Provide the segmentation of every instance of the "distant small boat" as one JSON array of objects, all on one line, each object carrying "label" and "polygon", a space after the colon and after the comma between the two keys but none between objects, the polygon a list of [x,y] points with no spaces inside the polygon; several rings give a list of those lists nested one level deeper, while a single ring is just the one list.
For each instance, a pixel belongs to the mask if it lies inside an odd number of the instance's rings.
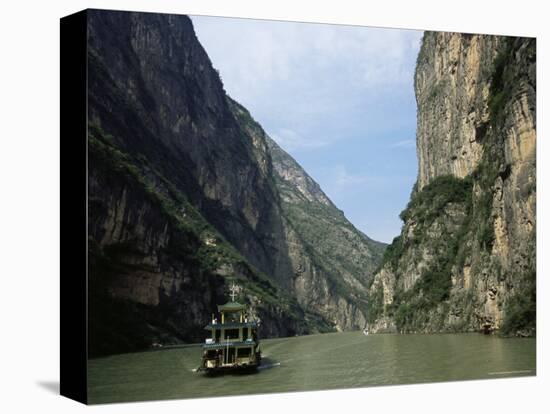
[{"label": "distant small boat", "polygon": [[367,328],[366,327],[363,331],[364,336],[365,335],[369,335],[369,332]]}]

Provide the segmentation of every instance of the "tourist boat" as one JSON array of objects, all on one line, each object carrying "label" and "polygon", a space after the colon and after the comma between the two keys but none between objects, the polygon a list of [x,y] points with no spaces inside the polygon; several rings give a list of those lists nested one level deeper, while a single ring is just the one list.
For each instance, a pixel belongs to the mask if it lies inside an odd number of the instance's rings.
[{"label": "tourist boat", "polygon": [[202,346],[202,359],[199,370],[211,373],[215,372],[235,370],[254,370],[261,364],[261,354],[258,336],[258,323],[249,319],[246,306],[235,301],[236,287],[232,284],[231,291],[231,302],[218,306],[219,319],[213,316],[211,323],[204,328],[210,332],[210,336]]}]

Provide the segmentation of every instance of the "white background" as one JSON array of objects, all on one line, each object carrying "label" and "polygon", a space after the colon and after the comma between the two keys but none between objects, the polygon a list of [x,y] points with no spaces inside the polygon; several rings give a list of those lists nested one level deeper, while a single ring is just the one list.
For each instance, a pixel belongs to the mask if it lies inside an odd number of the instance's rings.
[{"label": "white background", "polygon": [[[59,0],[54,2],[13,1],[2,3],[0,29],[0,300],[0,410],[6,413],[17,412],[62,413],[89,410],[108,413],[137,412],[202,412],[243,410],[270,413],[291,410],[311,412],[394,412],[457,413],[486,411],[509,413],[547,411],[549,404],[549,356],[543,346],[548,335],[545,325],[548,315],[548,284],[545,279],[548,260],[543,253],[547,238],[548,220],[544,213],[548,206],[544,185],[548,178],[548,168],[542,161],[548,154],[548,145],[544,142],[545,110],[543,99],[549,96],[548,86],[542,72],[548,72],[548,33],[544,1],[391,1],[385,0],[354,2],[341,0],[328,2],[284,1],[215,1],[157,0],[153,2],[116,0],[106,1]],[[339,23],[377,26],[538,36],[538,222],[538,376],[530,378],[370,388],[349,390],[222,398],[212,402],[198,399],[97,406],[90,409],[57,395],[59,376],[59,51],[59,18],[87,7]]]}]

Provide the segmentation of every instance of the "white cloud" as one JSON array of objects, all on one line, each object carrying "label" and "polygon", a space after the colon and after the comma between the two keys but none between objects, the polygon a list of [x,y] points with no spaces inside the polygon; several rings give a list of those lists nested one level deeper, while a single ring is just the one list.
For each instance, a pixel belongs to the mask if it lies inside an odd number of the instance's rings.
[{"label": "white cloud", "polygon": [[[334,80],[342,87],[341,82],[365,88],[410,83],[413,74],[405,61],[410,52],[416,53],[421,33],[414,31],[335,25],[302,23],[194,16],[193,21],[198,37],[226,82],[228,91],[238,99],[246,100],[260,96],[268,85],[281,80],[307,84],[322,78],[324,83],[313,82],[317,88],[332,89]],[[333,78],[324,77],[328,70]]]},{"label": "white cloud", "polygon": [[346,167],[340,165],[333,168],[334,178],[334,182],[337,187],[342,187],[353,186],[366,183],[370,181],[368,176],[356,174],[352,174],[347,171]]},{"label": "white cloud", "polygon": [[290,129],[286,128],[282,128],[270,135],[285,151],[289,152],[298,149],[311,149],[323,147],[329,144],[325,141],[310,139],[306,138],[294,131]]},{"label": "white cloud", "polygon": [[415,148],[416,144],[416,141],[413,139],[405,139],[407,140],[403,140],[395,142],[390,145],[390,148]]},{"label": "white cloud", "polygon": [[335,195],[341,193],[345,193],[349,194],[354,191],[365,191],[367,190],[378,191],[382,189],[386,190],[388,185],[407,183],[410,181],[410,177],[401,175],[387,176],[365,172],[371,170],[370,166],[363,166],[360,172],[352,172],[344,165],[340,165],[318,169],[320,181],[324,182],[326,187],[327,193]]},{"label": "white cloud", "polygon": [[326,182],[327,192],[336,196],[342,193],[350,193],[350,191],[373,189],[377,187],[386,185],[387,181],[386,177],[372,175],[364,173],[365,172],[359,173],[350,172],[346,166],[342,165],[336,165],[336,166],[325,168],[323,172],[323,180],[321,181]]}]

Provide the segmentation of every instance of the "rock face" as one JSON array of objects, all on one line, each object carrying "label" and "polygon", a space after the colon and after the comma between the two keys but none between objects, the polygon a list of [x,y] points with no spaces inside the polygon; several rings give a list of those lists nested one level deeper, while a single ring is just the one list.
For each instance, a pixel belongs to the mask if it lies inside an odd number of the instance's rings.
[{"label": "rock face", "polygon": [[190,19],[183,16],[89,10],[88,14],[89,224],[89,300],[90,356],[147,348],[153,344],[199,341],[204,337],[203,328],[217,304],[225,301],[227,280],[235,280],[242,289],[240,300],[246,302],[262,321],[263,336],[278,336],[363,327],[365,322],[367,285],[380,261],[383,247],[356,230],[296,162],[273,142],[244,108],[226,96],[219,76],[196,37]]},{"label": "rock face", "polygon": [[431,332],[450,331],[501,330],[508,334],[529,335],[535,332],[535,250],[536,188],[535,154],[536,142],[536,52],[534,39],[426,32],[417,61],[415,85],[418,108],[417,134],[418,178],[407,209],[400,215],[404,222],[401,234],[387,249],[381,269],[377,272],[369,292],[369,326],[372,331]]}]

